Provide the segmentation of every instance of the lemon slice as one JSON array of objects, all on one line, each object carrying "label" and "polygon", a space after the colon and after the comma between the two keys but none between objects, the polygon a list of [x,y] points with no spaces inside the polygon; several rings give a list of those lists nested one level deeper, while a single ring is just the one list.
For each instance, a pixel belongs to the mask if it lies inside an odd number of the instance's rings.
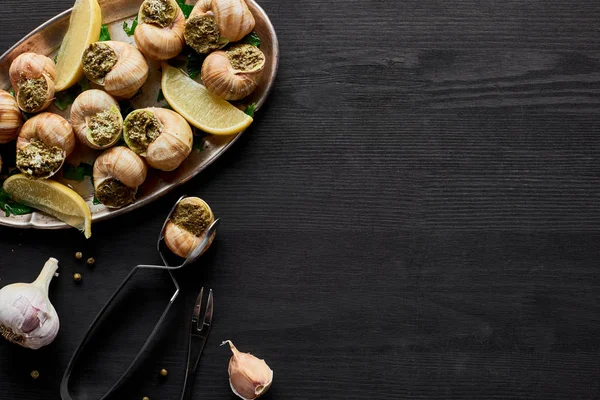
[{"label": "lemon slice", "polygon": [[165,98],[171,107],[181,115],[192,125],[206,132],[217,135],[229,135],[241,132],[253,122],[252,118],[226,101],[213,95],[202,85],[190,78],[182,71],[163,62],[161,87]]},{"label": "lemon slice", "polygon": [[63,40],[57,57],[56,68],[57,78],[55,84],[55,90],[58,92],[69,88],[79,81],[83,75],[82,63],[81,60],[84,50],[92,43],[98,41],[102,22],[102,16],[100,7],[97,0],[76,0],[72,11],[68,30]]},{"label": "lemon slice", "polygon": [[64,185],[52,180],[36,180],[30,179],[21,173],[10,177],[3,183],[3,189],[16,201],[37,209],[49,214],[70,225],[84,232],[86,238],[91,237],[91,213],[89,207],[85,202],[76,192]]}]

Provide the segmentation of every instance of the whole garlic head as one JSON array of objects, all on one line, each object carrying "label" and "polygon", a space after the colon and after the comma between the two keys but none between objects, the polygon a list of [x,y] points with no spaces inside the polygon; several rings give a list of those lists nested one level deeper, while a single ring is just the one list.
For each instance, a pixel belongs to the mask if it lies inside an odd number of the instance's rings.
[{"label": "whole garlic head", "polygon": [[82,92],[73,103],[70,114],[70,122],[76,135],[82,143],[94,149],[104,149],[110,147],[119,141],[122,132],[123,122],[118,102],[106,92],[99,90],[93,89]]},{"label": "whole garlic head", "polygon": [[103,87],[106,92],[118,98],[132,98],[147,80],[149,69],[148,64],[142,53],[138,49],[131,45],[123,42],[113,41],[104,41],[90,44],[83,54],[82,58],[83,70],[87,78],[91,81]]},{"label": "whole garlic head", "polygon": [[[164,237],[165,243],[170,250],[178,256],[183,258],[187,257],[190,252],[198,246],[201,236],[214,221],[214,215],[211,209],[207,203],[198,197],[187,197],[180,202],[165,227]],[[206,246],[202,251],[203,254],[210,246],[216,234],[213,234]]]},{"label": "whole garlic head", "polygon": [[138,109],[130,113],[124,121],[123,136],[128,147],[136,153],[145,158],[151,167],[164,171],[171,171],[177,168],[191,153],[193,141],[193,134],[191,128],[185,119],[175,112],[167,109],[151,107],[151,108]]},{"label": "whole garlic head", "polygon": [[45,56],[33,53],[23,53],[14,60],[10,67],[9,73],[11,84],[15,92],[17,102],[21,110],[30,113],[36,113],[49,107],[54,99],[56,74],[54,62],[49,58]]},{"label": "whole garlic head", "polygon": [[249,95],[255,90],[259,83],[263,73],[265,64],[265,57],[261,50],[254,46],[247,44],[237,44],[229,48],[225,51],[216,51],[208,55],[203,63],[201,73],[202,80],[206,88],[211,92],[217,96],[227,100],[239,100]]},{"label": "whole garlic head", "polygon": [[15,98],[9,93],[3,90],[0,90],[0,144],[5,144],[15,139],[23,123],[21,112]]},{"label": "whole garlic head", "polygon": [[125,146],[116,146],[105,151],[95,160],[93,170],[93,176],[95,192],[96,197],[101,203],[110,208],[120,208],[133,202],[139,186],[145,181],[147,173],[147,168],[143,160],[136,154]]},{"label": "whole garlic head", "polygon": [[24,174],[32,178],[48,178],[55,174],[62,166],[66,158],[73,152],[75,144],[75,137],[71,125],[63,118],[56,114],[46,112],[37,115],[26,121],[18,134],[17,143],[16,167]]},{"label": "whole garlic head", "polygon": [[230,379],[230,385],[233,392],[239,397],[245,400],[252,400],[257,398],[266,393],[272,384],[273,380],[273,372],[269,367],[264,360],[258,358],[248,353],[243,353],[237,350],[231,341],[227,340],[221,345],[228,344],[233,354],[230,360],[228,371]]},{"label": "whole garlic head", "polygon": [[175,0],[145,0],[141,6],[138,15],[138,19],[139,23],[134,33],[135,42],[140,51],[150,58],[157,60],[166,60],[177,56],[182,50],[185,44],[184,39],[185,18],[180,8]]},{"label": "whole garlic head", "polygon": [[60,324],[58,316],[48,297],[48,291],[51,280],[58,268],[58,261],[51,257],[46,263],[38,277],[34,282],[29,284],[17,283],[6,286],[0,290],[0,335],[12,342],[31,349],[38,349],[51,343],[58,334]]}]

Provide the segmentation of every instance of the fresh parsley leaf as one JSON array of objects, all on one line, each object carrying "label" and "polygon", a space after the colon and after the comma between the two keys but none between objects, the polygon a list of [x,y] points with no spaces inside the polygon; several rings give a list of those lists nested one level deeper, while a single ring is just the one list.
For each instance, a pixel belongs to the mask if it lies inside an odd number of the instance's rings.
[{"label": "fresh parsley leaf", "polygon": [[66,110],[69,105],[71,105],[80,93],[90,88],[88,79],[84,77],[77,84],[66,90],[61,92],[57,92],[55,95],[54,105],[62,111]]},{"label": "fresh parsley leaf", "polygon": [[95,205],[102,204],[97,198],[98,197],[94,196],[93,199],[92,203]]},{"label": "fresh parsley leaf", "polygon": [[193,143],[192,148],[197,151],[200,152],[204,150],[204,144],[203,135],[194,135],[193,138]]},{"label": "fresh parsley leaf", "polygon": [[8,91],[11,96],[15,97],[15,92],[13,88],[10,88],[9,91]]},{"label": "fresh parsley leaf", "polygon": [[100,35],[98,41],[110,41],[111,39],[111,37],[107,25],[103,24],[101,27]]},{"label": "fresh parsley leaf", "polygon": [[187,67],[186,67],[189,77],[193,79],[201,72],[202,64],[205,58],[205,55],[200,55],[194,51],[191,51],[188,55]]},{"label": "fresh parsley leaf", "polygon": [[246,36],[242,39],[242,43],[249,44],[256,47],[260,47],[261,43],[260,37],[258,35],[255,31],[252,31],[251,33]]},{"label": "fresh parsley leaf", "polygon": [[251,117],[253,117],[256,107],[256,103],[252,103],[252,104],[246,107],[245,113]]},{"label": "fresh parsley leaf", "polygon": [[128,36],[132,36],[133,35],[138,24],[138,17],[136,14],[136,16],[132,22],[130,27],[127,23],[125,20],[123,23],[123,29]]},{"label": "fresh parsley leaf", "polygon": [[80,182],[84,180],[85,176],[93,176],[93,166],[89,164],[85,163],[81,163],[76,167],[70,164],[65,163],[63,169],[63,178],[65,179],[72,180]]},{"label": "fresh parsley leaf", "polygon": [[168,104],[165,105],[161,107],[169,110],[173,110],[173,108]]},{"label": "fresh parsley leaf", "polygon": [[158,95],[157,98],[157,102],[161,102],[162,100],[166,100],[165,99],[162,89],[159,89]]},{"label": "fresh parsley leaf", "polygon": [[28,206],[11,200],[10,195],[0,186],[0,209],[5,212],[5,216],[8,217],[12,214],[15,215],[22,215],[31,213],[32,209]]},{"label": "fresh parsley leaf", "polygon": [[194,6],[186,4],[185,0],[176,0],[183,13],[185,18],[187,19],[189,16]]},{"label": "fresh parsley leaf", "polygon": [[54,56],[53,61],[55,64],[57,63],[58,53]]}]

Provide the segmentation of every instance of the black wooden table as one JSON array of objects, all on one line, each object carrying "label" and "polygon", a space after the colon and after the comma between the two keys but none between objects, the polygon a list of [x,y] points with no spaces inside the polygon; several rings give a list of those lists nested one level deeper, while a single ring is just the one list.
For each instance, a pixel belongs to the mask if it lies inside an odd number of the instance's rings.
[{"label": "black wooden table", "polygon": [[[61,333],[52,345],[34,352],[0,341],[0,399],[58,399],[58,385],[69,358],[98,310],[134,264],[159,262],[154,241],[168,209],[183,192],[205,198],[223,222],[215,244],[199,265],[178,274],[184,290],[154,348],[117,399],[178,399],[183,377],[187,330],[193,301],[201,285],[214,289],[216,301],[214,326],[198,372],[195,399],[233,399],[227,381],[228,350],[218,344],[227,339],[267,360],[275,372],[275,383],[265,399],[420,399],[599,398],[600,379],[600,247],[600,163],[600,4],[597,0],[549,1],[507,0],[417,1],[261,0],[276,27],[281,45],[281,67],[273,95],[243,138],[204,173],[165,198],[121,218],[95,225],[93,238],[87,241],[76,231],[28,231],[0,228],[0,285],[33,279],[48,256],[59,258],[62,275],[52,283],[51,298],[61,316]],[[89,398],[116,373],[151,326],[153,317],[169,289],[162,277],[147,276],[127,295],[131,306],[116,313],[125,326],[115,325],[90,359],[81,392]],[[0,47],[2,51],[44,21],[70,6],[71,1],[1,0]],[[91,269],[72,256],[78,250],[98,260]],[[72,282],[73,272],[83,273],[82,285]],[[161,367],[170,370],[167,380],[157,378]],[[33,369],[41,372],[38,381],[28,376]]]}]

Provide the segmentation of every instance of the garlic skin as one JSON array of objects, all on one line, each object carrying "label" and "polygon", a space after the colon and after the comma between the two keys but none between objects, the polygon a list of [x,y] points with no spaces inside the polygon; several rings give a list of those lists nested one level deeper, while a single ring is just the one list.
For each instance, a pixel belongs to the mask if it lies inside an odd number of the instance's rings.
[{"label": "garlic skin", "polygon": [[244,0],[212,0],[211,9],[214,14],[215,18],[221,37],[225,38],[230,42],[236,42],[240,40],[250,33],[255,28],[255,19]]},{"label": "garlic skin", "polygon": [[128,99],[134,96],[147,80],[149,71],[149,67],[147,62],[142,53],[135,47],[127,43],[115,41],[104,41],[90,44],[84,52],[82,59],[84,73],[89,80],[103,87],[106,92],[120,99]]},{"label": "garlic skin", "polygon": [[213,94],[226,100],[239,100],[251,94],[257,87],[262,77],[266,60],[264,55],[260,49],[248,44],[237,44],[225,51],[216,51],[208,55],[204,61],[202,66],[201,73],[202,80],[206,88]]},{"label": "garlic skin", "polygon": [[93,176],[95,192],[97,198],[101,203],[110,208],[120,208],[133,202],[138,188],[145,181],[147,173],[147,168],[143,160],[136,154],[125,146],[116,146],[105,151],[95,160],[93,170]]},{"label": "garlic skin", "polygon": [[49,58],[45,56],[33,53],[23,53],[14,60],[11,65],[9,71],[10,82],[15,92],[17,102],[21,110],[30,113],[37,113],[49,107],[54,99],[56,74],[54,62]]},{"label": "garlic skin", "polygon": [[100,90],[92,89],[83,92],[76,98],[72,105],[70,115],[70,122],[76,135],[81,142],[91,148],[96,149],[105,149],[112,146],[118,142],[121,137],[123,124],[123,120],[117,100],[107,93]]},{"label": "garlic skin", "polygon": [[191,153],[193,141],[193,133],[187,121],[174,111],[162,108],[151,107],[133,111],[127,116],[124,122],[123,136],[128,147],[139,155],[145,158],[150,167],[164,171],[174,171]]},{"label": "garlic skin", "polygon": [[21,112],[15,98],[9,93],[3,90],[0,90],[0,144],[5,144],[15,139],[23,123]]},{"label": "garlic skin", "polygon": [[[71,125],[63,118],[56,114],[46,112],[37,115],[27,120],[19,132],[16,145],[17,151],[17,168],[24,174],[32,178],[48,178],[55,174],[62,166],[66,158],[73,152],[75,145],[75,137]],[[31,145],[35,145],[40,142],[50,150],[52,150],[58,159],[58,162],[53,163],[53,167],[45,168],[28,163],[23,164],[20,160],[22,155],[29,151]]]},{"label": "garlic skin", "polygon": [[37,279],[32,284],[18,283],[6,286],[0,290],[0,335],[12,342],[31,349],[38,349],[51,343],[57,335],[60,327],[58,316],[48,297],[49,284],[58,268],[58,261],[51,257],[45,264]]},{"label": "garlic skin", "polygon": [[257,398],[266,393],[272,384],[273,380],[273,372],[269,367],[264,360],[258,358],[248,353],[239,352],[229,339],[221,344],[229,344],[233,354],[230,360],[228,371],[230,379],[230,385],[233,392],[239,397],[245,400],[252,400]]},{"label": "garlic skin", "polygon": [[[182,258],[186,258],[191,251],[197,247],[200,242],[201,234],[196,234],[190,231],[188,224],[195,221],[197,219],[191,219],[182,223],[178,221],[178,212],[188,211],[195,212],[191,209],[198,207],[204,211],[204,226],[201,227],[203,232],[214,222],[215,218],[210,206],[204,201],[197,197],[187,197],[180,202],[177,207],[171,218],[167,223],[165,227],[164,237],[165,243],[172,252]],[[216,233],[214,233],[202,251],[201,255],[209,248],[213,241]],[[194,228],[201,228],[197,226]]]},{"label": "garlic skin", "polygon": [[[134,35],[135,42],[139,50],[151,59],[158,60],[166,60],[177,56],[183,49],[185,43],[184,39],[185,19],[183,13],[175,0],[145,0],[140,9],[138,15],[138,19],[139,23],[135,30]],[[145,7],[160,1],[167,3],[171,10],[175,10],[175,15],[171,22],[165,26],[156,23],[152,23],[146,16]]]}]

